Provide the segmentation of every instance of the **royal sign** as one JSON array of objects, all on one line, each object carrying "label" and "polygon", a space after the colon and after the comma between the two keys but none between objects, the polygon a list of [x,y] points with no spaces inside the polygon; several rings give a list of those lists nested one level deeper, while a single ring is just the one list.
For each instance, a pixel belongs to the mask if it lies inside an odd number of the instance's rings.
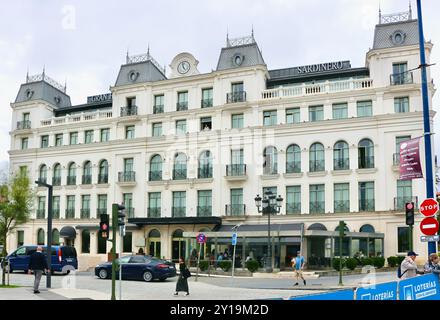
[{"label": "royal sign", "polygon": [[421,204],[419,209],[422,214],[427,217],[430,217],[436,214],[439,208],[438,202],[435,199],[431,198],[426,198]]}]

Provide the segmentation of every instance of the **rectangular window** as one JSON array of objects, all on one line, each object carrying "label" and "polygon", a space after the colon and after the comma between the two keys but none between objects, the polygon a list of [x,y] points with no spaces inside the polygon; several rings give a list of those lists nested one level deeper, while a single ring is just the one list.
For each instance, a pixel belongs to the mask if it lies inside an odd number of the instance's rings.
[{"label": "rectangular window", "polygon": [[74,145],[78,144],[78,132],[72,132],[70,133],[70,137],[69,139],[70,145]]},{"label": "rectangular window", "polygon": [[320,184],[318,185],[310,185],[309,190],[310,194],[309,196],[310,200],[309,207],[309,211],[311,214],[314,213],[325,213],[325,186],[324,184]]},{"label": "rectangular window", "polygon": [[233,103],[242,102],[246,101],[246,95],[244,91],[244,89],[243,82],[239,82],[235,83],[232,83],[231,86],[231,93],[228,93],[227,96],[227,103]]},{"label": "rectangular window", "polygon": [[24,231],[20,230],[21,231],[17,231],[17,247],[23,246],[24,242]]},{"label": "rectangular window", "polygon": [[333,119],[346,119],[348,116],[348,110],[347,103],[337,103],[339,104],[334,104],[332,105],[333,111]]},{"label": "rectangular window", "polygon": [[272,126],[277,124],[277,112],[276,110],[272,110],[270,111],[264,111],[263,114],[263,125],[266,126]]},{"label": "rectangular window", "polygon": [[151,218],[157,218],[161,216],[161,193],[159,192],[150,192],[149,194],[148,213],[148,217]]},{"label": "rectangular window", "polygon": [[414,201],[412,197],[412,180],[397,180],[397,195],[395,205],[395,210],[403,210],[405,207],[405,203]]},{"label": "rectangular window", "polygon": [[37,219],[45,219],[45,215],[46,201],[46,197],[38,197],[38,202],[37,215]]},{"label": "rectangular window", "polygon": [[125,158],[124,161],[124,172],[133,172],[134,166],[134,159],[132,158]]},{"label": "rectangular window", "polygon": [[63,144],[63,135],[62,133],[60,134],[56,134],[55,137],[55,146],[62,146]]},{"label": "rectangular window", "polygon": [[108,128],[104,128],[100,130],[100,137],[101,137],[100,141],[103,142],[107,142],[109,141],[110,129]]},{"label": "rectangular window", "polygon": [[186,120],[177,120],[176,123],[176,134],[179,135],[185,135],[187,133],[186,124]]},{"label": "rectangular window", "polygon": [[237,216],[238,215],[244,215],[245,209],[243,201],[243,189],[241,188],[236,188],[234,189],[230,189],[230,199],[231,203],[227,210],[227,215]]},{"label": "rectangular window", "polygon": [[212,129],[212,118],[210,117],[202,117],[200,120],[200,130],[203,131],[208,130],[208,131]]},{"label": "rectangular window", "polygon": [[309,121],[311,122],[320,121],[324,119],[323,106],[321,105],[317,105],[319,106],[310,106],[309,109]]},{"label": "rectangular window", "polygon": [[409,112],[409,97],[397,97],[399,98],[394,98],[394,108],[396,113],[400,113]]},{"label": "rectangular window", "polygon": [[22,138],[21,141],[21,149],[24,150],[28,149],[28,138],[26,137],[27,138]]},{"label": "rectangular window", "polygon": [[263,187],[263,193],[261,194],[266,195],[266,193],[271,192],[272,194],[277,196],[277,187]]},{"label": "rectangular window", "polygon": [[164,96],[163,94],[161,95],[155,95],[154,97],[154,101],[153,114],[157,114],[165,112],[164,111]]},{"label": "rectangular window", "polygon": [[127,218],[134,218],[133,198],[133,194],[131,193],[124,193],[123,196],[123,202],[125,207],[126,217]]},{"label": "rectangular window", "polygon": [[375,199],[374,192],[375,194],[374,187],[374,182],[359,182],[359,211],[375,211]]},{"label": "rectangular window", "polygon": [[244,158],[244,154],[243,149],[239,149],[237,150],[231,150],[231,164],[243,164]]},{"label": "rectangular window", "polygon": [[49,147],[49,136],[47,135],[43,135],[45,136],[41,136],[41,148],[45,148]]},{"label": "rectangular window", "polygon": [[176,110],[178,111],[187,110],[188,108],[188,92],[186,91],[184,92],[178,92],[178,99],[177,106]]},{"label": "rectangular window", "polygon": [[99,195],[98,196],[98,219],[100,214],[106,214],[107,212],[107,194],[101,194]]},{"label": "rectangular window", "polygon": [[296,107],[298,108],[292,108],[286,109],[286,123],[288,124],[299,123],[300,121],[300,108]]},{"label": "rectangular window", "polygon": [[65,214],[66,219],[71,219],[75,218],[75,196],[73,195],[68,195],[66,198],[66,204],[67,202],[66,211],[66,216]]},{"label": "rectangular window", "polygon": [[60,196],[53,196],[52,207],[52,215],[54,219],[59,219],[60,215]]},{"label": "rectangular window", "polygon": [[132,232],[126,232],[124,237],[123,240],[123,251],[124,253],[128,253],[132,252]]},{"label": "rectangular window", "polygon": [[357,116],[360,117],[371,117],[372,115],[372,101],[370,100],[366,101],[358,101],[357,104]]},{"label": "rectangular window", "polygon": [[93,135],[94,131],[92,130],[86,130],[85,133],[85,139],[84,143],[87,144],[89,144],[93,142]]},{"label": "rectangular window", "polygon": [[152,126],[152,135],[153,137],[157,137],[162,135],[162,123],[160,122],[158,123],[153,123]]},{"label": "rectangular window", "polygon": [[184,191],[176,191],[174,192],[173,193],[173,199],[172,216],[175,217],[185,217],[186,213],[186,192]]},{"label": "rectangular window", "polygon": [[23,121],[23,122],[30,121],[30,113],[23,113],[23,119],[22,117]]},{"label": "rectangular window", "polygon": [[412,74],[408,72],[408,67],[406,62],[402,62],[404,63],[393,63],[393,73],[391,76],[391,84],[394,85],[400,85],[408,83],[412,83]]},{"label": "rectangular window", "polygon": [[334,184],[334,211],[335,213],[346,212],[350,212],[349,191],[349,183],[338,183]]},{"label": "rectangular window", "polygon": [[297,214],[301,213],[301,186],[290,186],[286,187],[286,214]]},{"label": "rectangular window", "polygon": [[238,82],[236,83],[232,83],[231,86],[231,91],[234,93],[243,92],[244,90],[244,86],[243,82]]},{"label": "rectangular window", "polygon": [[82,195],[81,198],[81,205],[82,203],[81,212],[81,219],[89,219],[90,217],[90,195]]},{"label": "rectangular window", "polygon": [[135,126],[126,126],[125,129],[125,138],[128,139],[134,139],[135,137]]},{"label": "rectangular window", "polygon": [[202,89],[202,96],[201,107],[203,108],[212,107],[213,105],[213,88],[205,88],[207,89]]},{"label": "rectangular window", "polygon": [[234,128],[243,128],[244,122],[244,117],[243,113],[239,114],[233,114],[231,117],[231,127]]},{"label": "rectangular window", "polygon": [[212,216],[212,190],[199,190],[198,193],[198,199],[197,216],[200,217],[208,216]]},{"label": "rectangular window", "polygon": [[127,97],[126,99],[127,103],[127,107],[131,107],[136,106],[136,97]]},{"label": "rectangular window", "polygon": [[409,227],[399,227],[397,228],[398,230],[397,234],[398,238],[398,252],[401,253],[407,253],[409,250],[410,245],[409,241],[409,237],[410,233]]}]

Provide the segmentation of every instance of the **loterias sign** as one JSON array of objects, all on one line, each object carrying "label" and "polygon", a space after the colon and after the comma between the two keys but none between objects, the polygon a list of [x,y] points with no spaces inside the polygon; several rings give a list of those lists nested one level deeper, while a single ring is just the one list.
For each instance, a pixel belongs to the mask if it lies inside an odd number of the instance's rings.
[{"label": "loterias sign", "polygon": [[322,72],[337,70],[349,69],[351,68],[350,61],[339,61],[337,62],[333,62],[316,64],[303,66],[295,67],[295,70],[297,74],[319,73]]}]

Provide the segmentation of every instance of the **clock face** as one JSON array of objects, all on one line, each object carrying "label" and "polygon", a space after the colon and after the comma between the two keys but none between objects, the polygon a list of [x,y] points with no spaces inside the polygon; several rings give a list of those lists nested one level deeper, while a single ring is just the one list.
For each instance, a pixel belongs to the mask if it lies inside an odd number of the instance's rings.
[{"label": "clock face", "polygon": [[190,68],[190,65],[188,61],[184,61],[180,62],[177,68],[177,70],[180,74],[184,74],[188,72]]}]

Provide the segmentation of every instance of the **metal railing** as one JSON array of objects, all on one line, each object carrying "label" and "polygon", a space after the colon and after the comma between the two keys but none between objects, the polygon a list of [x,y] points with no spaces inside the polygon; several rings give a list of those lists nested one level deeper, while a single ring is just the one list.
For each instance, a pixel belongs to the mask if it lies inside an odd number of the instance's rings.
[{"label": "metal railing", "polygon": [[56,209],[52,209],[52,218],[55,219],[59,219],[60,217],[60,209],[58,208]]},{"label": "metal railing", "polygon": [[184,102],[177,102],[176,105],[176,111],[183,111],[188,110],[188,102],[186,101]]},{"label": "metal railing", "polygon": [[39,219],[45,219],[45,209],[37,209],[36,212],[36,218]]},{"label": "metal railing", "polygon": [[297,162],[287,162],[286,165],[286,173],[300,173],[301,171],[301,162],[299,161],[295,161]]},{"label": "metal railing", "polygon": [[39,177],[38,180],[44,183],[47,183],[47,177]]},{"label": "metal railing", "polygon": [[230,165],[226,165],[226,175],[229,176],[242,176],[246,175],[246,164],[232,164]]},{"label": "metal railing", "polygon": [[263,173],[266,175],[273,175],[278,173],[278,170],[276,162],[275,164],[274,164],[267,166],[263,166]]},{"label": "metal railing", "polygon": [[81,210],[80,208],[80,213],[81,219],[90,219],[90,208],[82,208]]},{"label": "metal railing", "polygon": [[183,180],[187,179],[187,170],[186,168],[184,169],[173,169],[173,180]]},{"label": "metal railing", "polygon": [[213,176],[213,167],[211,166],[202,166],[198,168],[198,178],[201,179],[208,178],[212,178]]},{"label": "metal railing", "polygon": [[349,168],[349,158],[345,158],[347,159],[334,159],[334,170],[348,170]]},{"label": "metal railing", "polygon": [[400,153],[394,153],[393,156],[393,165],[399,165],[400,163]]},{"label": "metal railing", "polygon": [[67,185],[76,185],[76,176],[67,176]]},{"label": "metal railing", "polygon": [[334,212],[337,213],[350,212],[350,204],[349,200],[335,200],[334,203]]},{"label": "metal railing", "polygon": [[201,108],[205,108],[212,107],[213,105],[213,100],[212,98],[210,99],[202,99],[201,102]]},{"label": "metal railing", "polygon": [[82,184],[91,184],[92,182],[92,175],[83,175],[82,178]]},{"label": "metal railing", "polygon": [[186,215],[186,207],[172,207],[172,217],[185,217]]},{"label": "metal railing", "polygon": [[156,105],[154,106],[153,107],[153,114],[157,114],[165,112],[164,111],[164,105]]},{"label": "metal railing", "polygon": [[299,202],[295,203],[287,203],[286,206],[286,214],[300,214],[301,212],[301,203],[297,203]]},{"label": "metal railing", "polygon": [[225,205],[225,215],[228,216],[244,216],[246,213],[246,205],[244,204],[232,204],[228,205]]},{"label": "metal railing", "polygon": [[391,85],[395,85],[412,84],[413,82],[413,73],[410,71],[399,73],[390,75],[390,81]]},{"label": "metal railing", "polygon": [[137,115],[138,113],[138,107],[134,105],[134,106],[121,107],[120,117],[121,116],[122,117],[126,116],[130,116]]},{"label": "metal railing", "polygon": [[125,212],[127,216],[127,218],[134,218],[135,214],[134,216],[135,208],[131,207],[128,208],[127,209],[126,207]]},{"label": "metal railing", "polygon": [[108,174],[98,174],[98,184],[104,184],[108,183]]},{"label": "metal railing", "polygon": [[325,171],[325,160],[310,160],[309,163],[309,171],[312,172],[316,172]]},{"label": "metal railing", "polygon": [[69,208],[65,210],[65,215],[66,219],[74,219],[75,217],[75,209],[74,209]]},{"label": "metal railing", "polygon": [[160,218],[161,216],[161,207],[148,207],[147,211],[148,213],[148,217],[151,218]]},{"label": "metal railing", "polygon": [[371,212],[375,211],[375,200],[373,199],[359,199],[359,211],[362,211]]},{"label": "metal railing", "polygon": [[321,213],[325,213],[325,202],[323,201],[317,201],[313,202],[309,202],[309,210],[310,214]]},{"label": "metal railing", "polygon": [[374,156],[368,156],[364,157],[359,157],[358,159],[358,163],[359,169],[363,169],[374,168]]},{"label": "metal railing", "polygon": [[61,184],[61,177],[57,176],[56,177],[52,177],[52,185],[55,186],[60,186]]},{"label": "metal railing", "polygon": [[414,202],[415,209],[416,208],[418,208],[418,197],[416,196],[408,196],[404,197],[394,197],[394,209],[395,211],[400,210],[405,210],[405,204],[408,202]]},{"label": "metal railing", "polygon": [[126,171],[122,172],[118,172],[118,182],[135,182],[135,172],[133,171]]},{"label": "metal railing", "polygon": [[227,93],[227,103],[231,103],[244,102],[246,101],[246,91],[239,91],[235,92]]},{"label": "metal railing", "polygon": [[160,170],[156,170],[154,171],[149,171],[149,181],[161,181],[162,179],[162,171]]},{"label": "metal railing", "polygon": [[17,124],[17,130],[28,129],[32,128],[31,127],[31,121],[27,120],[23,120],[25,121],[18,121]]},{"label": "metal railing", "polygon": [[197,206],[197,216],[200,217],[205,217],[212,216],[212,206]]},{"label": "metal railing", "polygon": [[97,208],[97,218],[100,218],[100,215],[103,214],[108,214],[108,209],[106,208]]}]

